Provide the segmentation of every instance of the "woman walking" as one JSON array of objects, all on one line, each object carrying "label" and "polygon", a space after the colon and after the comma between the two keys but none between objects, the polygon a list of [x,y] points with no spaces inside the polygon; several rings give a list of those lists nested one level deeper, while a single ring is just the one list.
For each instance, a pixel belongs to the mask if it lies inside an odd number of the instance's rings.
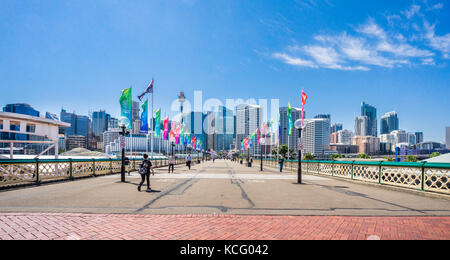
[{"label": "woman walking", "polygon": [[138,186],[138,190],[140,193],[142,185],[145,181],[146,179],[147,181],[147,192],[149,192],[151,191],[150,184],[150,173],[151,171],[154,176],[154,170],[152,166],[152,164],[148,159],[148,155],[146,154],[143,155],[144,159],[140,166],[139,171],[140,176],[141,174],[141,181],[139,185]]}]

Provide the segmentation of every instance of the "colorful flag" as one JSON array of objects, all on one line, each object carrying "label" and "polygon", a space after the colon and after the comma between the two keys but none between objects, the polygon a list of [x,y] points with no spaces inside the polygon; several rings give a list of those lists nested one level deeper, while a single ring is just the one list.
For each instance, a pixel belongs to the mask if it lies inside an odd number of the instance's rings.
[{"label": "colorful flag", "polygon": [[288,105],[288,112],[289,128],[289,135],[292,135],[293,127],[293,120],[291,112],[292,108],[289,102]]},{"label": "colorful flag", "polygon": [[165,140],[169,140],[169,118],[168,116],[164,119],[163,124],[164,130],[163,139]]},{"label": "colorful flag", "polygon": [[145,95],[145,94],[149,93],[153,93],[153,85],[154,81],[152,78],[152,80],[144,92],[139,96],[138,97],[141,102],[142,100]]},{"label": "colorful flag", "polygon": [[161,109],[158,109],[156,112],[156,116],[154,126],[155,124],[154,129],[155,131],[154,136],[157,137],[161,137]]},{"label": "colorful flag", "polygon": [[308,98],[305,92],[302,89],[302,111],[301,118],[302,128],[304,125],[304,107],[306,103],[307,98]]},{"label": "colorful flag", "polygon": [[148,100],[147,100],[143,103],[142,108],[143,110],[141,116],[141,122],[140,133],[144,134],[148,134]]},{"label": "colorful flag", "polygon": [[127,88],[122,91],[122,94],[119,101],[121,106],[121,111],[120,124],[125,126],[128,129],[132,129],[132,103],[131,88]]}]

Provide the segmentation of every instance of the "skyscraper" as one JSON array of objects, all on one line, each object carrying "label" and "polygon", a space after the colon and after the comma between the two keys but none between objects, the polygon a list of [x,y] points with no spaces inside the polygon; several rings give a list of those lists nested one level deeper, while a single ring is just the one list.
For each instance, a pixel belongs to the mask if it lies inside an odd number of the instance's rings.
[{"label": "skyscraper", "polygon": [[368,122],[368,117],[366,116],[360,116],[355,118],[355,136],[368,136],[368,127],[369,129]]},{"label": "skyscraper", "polygon": [[[241,104],[236,107],[236,148],[240,149],[242,141],[246,138],[257,131],[255,130],[262,125],[262,109],[260,106],[248,104]],[[256,144],[250,149],[250,153],[256,154],[259,150],[259,148]]]},{"label": "skyscraper", "polygon": [[387,113],[381,117],[380,124],[380,134],[388,134],[395,130],[398,130],[399,128],[399,120],[396,112],[394,111],[392,112]]},{"label": "skyscraper", "polygon": [[65,129],[65,134],[66,138],[67,138],[71,136],[83,136],[85,137],[86,147],[88,147],[89,140],[90,140],[91,131],[90,124],[91,126],[91,121],[88,116],[84,116],[78,115],[74,113],[68,113],[63,108],[60,114],[60,118],[62,122],[70,123],[71,127]]},{"label": "skyscraper", "polygon": [[217,141],[218,145],[217,150],[220,151],[224,150],[225,151],[230,150],[233,143],[234,136],[235,130],[234,118],[233,111],[223,106],[219,106],[218,117],[217,127],[218,133]]},{"label": "skyscraper", "polygon": [[99,135],[107,130],[108,130],[108,125],[110,117],[111,116],[104,111],[102,110],[99,111],[93,112],[92,117],[92,130],[94,135],[98,137],[101,136]]},{"label": "skyscraper", "polygon": [[424,142],[424,137],[423,132],[415,132],[416,138],[416,143],[418,144]]},{"label": "skyscraper", "polygon": [[325,153],[329,149],[330,141],[330,120],[323,118],[318,118],[312,119],[306,121],[304,129],[302,132],[302,136],[304,141],[304,154],[309,153],[313,155],[320,155]]},{"label": "skyscraper", "polygon": [[361,116],[366,116],[367,118],[367,134],[365,135],[377,137],[377,112],[376,108],[363,102],[361,105]]},{"label": "skyscraper", "polygon": [[338,132],[342,130],[343,130],[343,124],[339,123],[334,123],[336,124],[332,124],[330,129],[330,133],[333,133]]},{"label": "skyscraper", "polygon": [[206,144],[206,134],[204,128],[204,121],[206,117],[202,112],[191,112],[189,113],[185,113],[182,115],[183,119],[183,122],[185,126],[185,132],[192,135],[193,134],[197,139],[198,140],[202,141],[205,146]]}]

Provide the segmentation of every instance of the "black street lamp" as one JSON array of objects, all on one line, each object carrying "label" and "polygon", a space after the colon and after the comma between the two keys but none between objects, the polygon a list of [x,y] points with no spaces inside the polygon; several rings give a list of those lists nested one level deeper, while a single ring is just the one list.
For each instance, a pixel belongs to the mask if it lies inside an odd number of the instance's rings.
[{"label": "black street lamp", "polygon": [[295,123],[295,128],[297,128],[299,133],[299,137],[298,144],[299,142],[298,149],[298,177],[297,184],[302,184],[302,167],[301,163],[302,157],[302,152],[303,146],[301,137],[302,131],[302,124],[301,120],[297,120]]},{"label": "black street lamp", "polygon": [[262,136],[259,141],[260,145],[260,155],[261,164],[260,166],[262,172],[263,170],[263,145],[265,144],[265,140]]},{"label": "black street lamp", "polygon": [[[125,141],[123,142],[121,142],[122,154],[121,171],[121,182],[126,182],[125,177]],[[129,130],[126,129],[125,125],[122,125],[121,127],[122,131],[118,133],[125,139],[125,136],[129,135]]]}]

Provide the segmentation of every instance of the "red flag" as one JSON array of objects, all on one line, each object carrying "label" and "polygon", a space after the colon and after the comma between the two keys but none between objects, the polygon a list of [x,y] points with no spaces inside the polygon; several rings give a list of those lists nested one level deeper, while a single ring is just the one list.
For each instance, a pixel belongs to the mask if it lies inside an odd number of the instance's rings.
[{"label": "red flag", "polygon": [[305,92],[302,90],[302,105],[303,107],[306,103],[307,98],[308,98]]},{"label": "red flag", "polygon": [[305,92],[302,89],[302,107],[301,122],[303,128],[304,124],[304,107],[306,103],[307,98],[308,98]]}]

